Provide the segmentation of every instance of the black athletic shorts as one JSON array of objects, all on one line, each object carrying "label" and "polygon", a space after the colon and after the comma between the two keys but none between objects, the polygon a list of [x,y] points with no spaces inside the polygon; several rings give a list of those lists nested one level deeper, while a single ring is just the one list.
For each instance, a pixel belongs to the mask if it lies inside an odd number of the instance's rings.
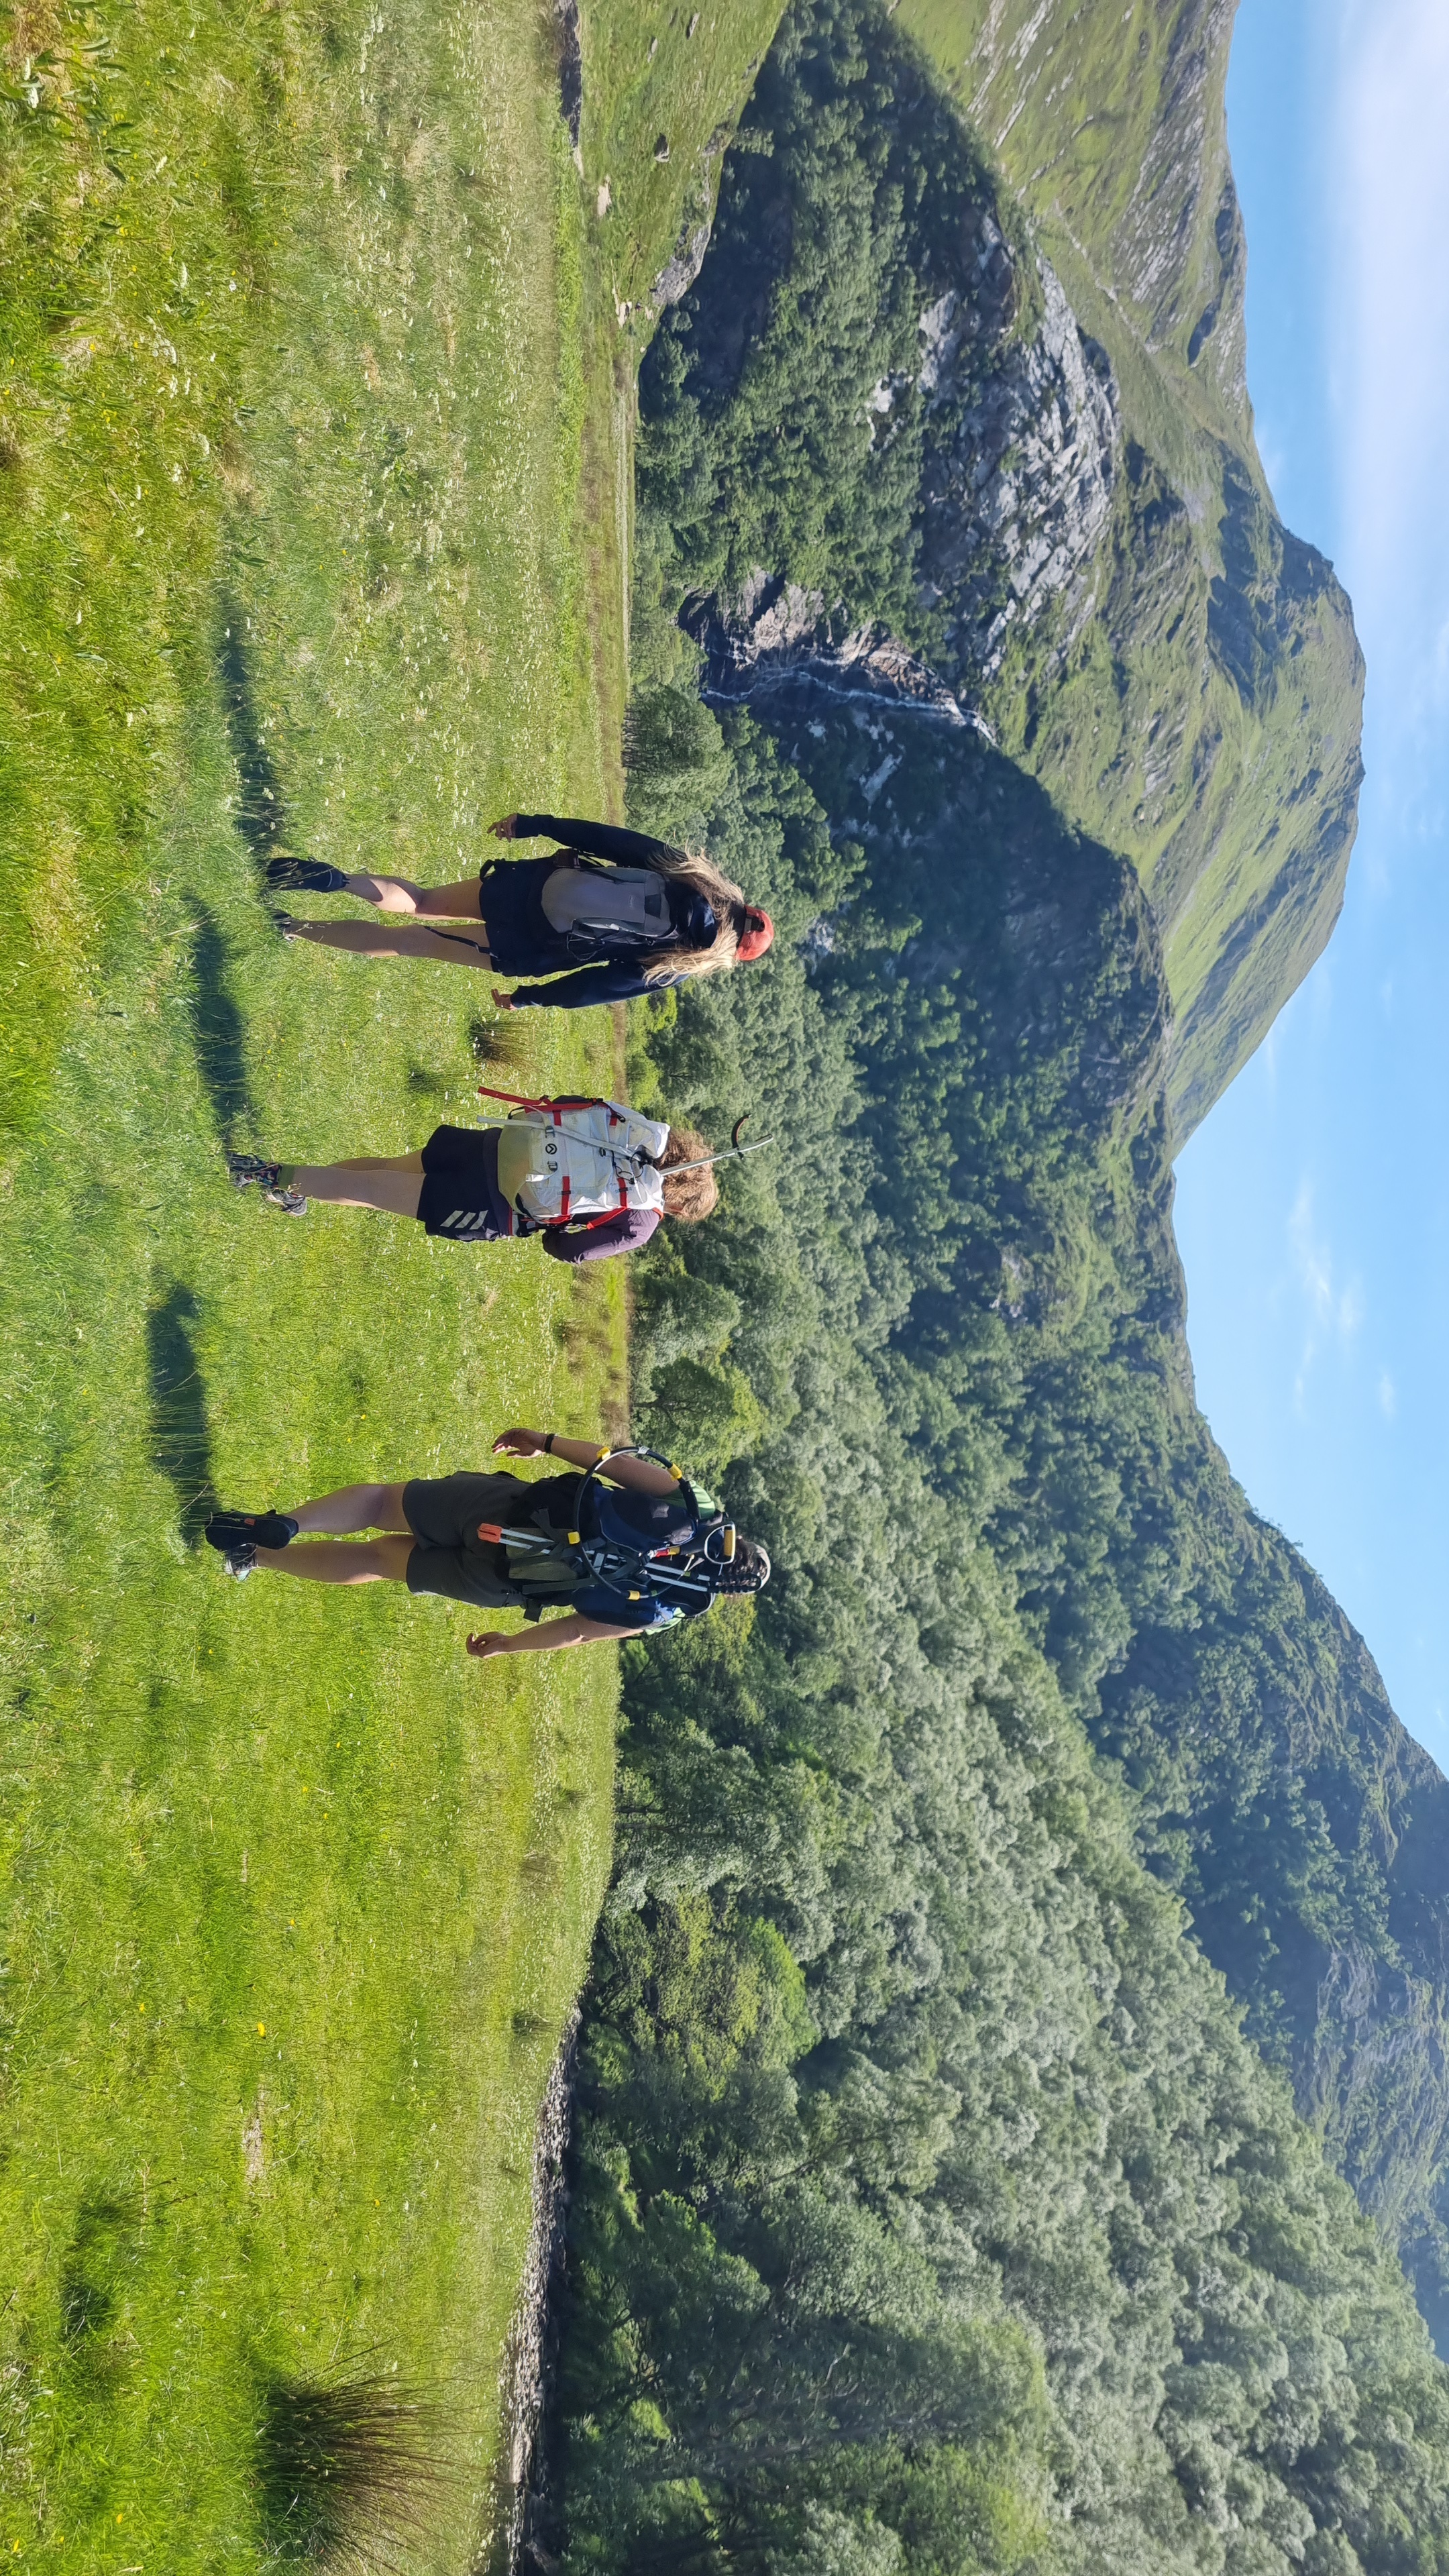
[{"label": "black athletic shorts", "polygon": [[553,928],[542,909],[542,892],[548,878],[561,864],[558,854],[534,860],[486,861],[480,871],[480,911],[486,930],[488,950],[497,971],[511,978],[550,975],[579,964],[565,937]]},{"label": "black athletic shorts", "polygon": [[498,1132],[495,1128],[470,1128],[442,1125],[435,1130],[421,1151],[424,1175],[417,1216],[429,1234],[454,1241],[485,1242],[508,1239],[512,1231],[509,1207],[498,1184]]}]

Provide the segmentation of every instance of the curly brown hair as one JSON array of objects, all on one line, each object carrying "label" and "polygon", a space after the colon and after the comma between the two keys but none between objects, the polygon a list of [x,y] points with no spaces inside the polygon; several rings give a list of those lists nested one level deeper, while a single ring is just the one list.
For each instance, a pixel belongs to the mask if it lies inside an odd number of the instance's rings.
[{"label": "curly brown hair", "polygon": [[718,1189],[714,1167],[708,1166],[676,1173],[674,1165],[697,1163],[712,1151],[706,1139],[692,1128],[672,1126],[668,1141],[657,1163],[664,1175],[664,1214],[673,1219],[690,1222],[706,1218],[718,1204]]}]

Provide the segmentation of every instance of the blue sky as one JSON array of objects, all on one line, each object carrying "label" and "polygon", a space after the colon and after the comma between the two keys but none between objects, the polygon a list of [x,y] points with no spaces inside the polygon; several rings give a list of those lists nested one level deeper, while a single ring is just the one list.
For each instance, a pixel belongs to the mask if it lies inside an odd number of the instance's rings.
[{"label": "blue sky", "polygon": [[1302,1547],[1370,1643],[1403,1720],[1449,1770],[1449,0],[1241,0],[1229,84],[1230,140],[1248,238],[1248,367],[1260,450],[1282,517],[1332,558],[1351,595],[1370,674],[1364,750],[1368,772],[1344,915],[1325,956],[1178,1163],[1177,1230],[1189,1284],[1189,1333],[1202,1407],[1253,1503]]}]

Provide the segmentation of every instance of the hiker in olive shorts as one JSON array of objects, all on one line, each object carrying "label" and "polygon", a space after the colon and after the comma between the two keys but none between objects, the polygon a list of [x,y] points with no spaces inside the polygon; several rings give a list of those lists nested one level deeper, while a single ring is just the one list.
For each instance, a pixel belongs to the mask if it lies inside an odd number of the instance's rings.
[{"label": "hiker in olive shorts", "polygon": [[[549,1650],[626,1637],[672,1623],[722,1592],[756,1592],[770,1578],[765,1549],[736,1535],[711,1500],[661,1461],[550,1433],[515,1427],[498,1435],[493,1452],[566,1461],[575,1472],[529,1481],[504,1470],[347,1487],[285,1513],[217,1512],[205,1535],[238,1580],[260,1570],[345,1586],[389,1580],[488,1612],[520,1607],[535,1622],[544,1607],[561,1607],[565,1615],[515,1634],[486,1631],[468,1636],[467,1651],[476,1657]],[[579,1540],[581,1521],[617,1539],[611,1509],[628,1543],[604,1561],[617,1563],[630,1547],[640,1552],[631,1582],[601,1581]],[[599,1495],[598,1474],[622,1492],[622,1507]],[[707,1567],[691,1594],[680,1564]]]}]

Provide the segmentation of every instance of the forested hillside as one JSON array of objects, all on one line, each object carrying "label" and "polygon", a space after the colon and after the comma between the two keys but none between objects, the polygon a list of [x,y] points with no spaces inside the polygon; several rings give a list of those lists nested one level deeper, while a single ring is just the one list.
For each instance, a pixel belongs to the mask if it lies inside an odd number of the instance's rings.
[{"label": "forested hillside", "polygon": [[[807,0],[788,14],[722,183],[716,243],[643,368],[630,797],[639,819],[707,844],[777,915],[777,960],[659,1006],[636,1041],[635,1082],[722,1134],[746,1106],[778,1148],[727,1178],[728,1218],[638,1265],[636,1422],[716,1475],[779,1569],[758,1611],[627,1657],[619,1858],[585,2025],[562,2363],[538,2538],[595,2567],[874,2571],[1101,2567],[1336,2575],[1449,2567],[1449,2392],[1391,2247],[1414,2263],[1426,2311],[1441,2297],[1439,2187],[1446,2129],[1442,1779],[1397,1726],[1368,1653],[1292,1548],[1254,1515],[1195,1411],[1171,1221],[1173,994],[1141,853],[1095,837],[958,681],[931,572],[933,423],[919,317],[936,313],[959,421],[991,417],[1034,330],[1072,344],[1022,217],[883,10],[860,0]],[[1155,527],[1173,516],[1113,415],[1118,373],[1078,335],[1083,402]],[[1002,596],[989,530],[955,513],[954,593],[987,633]],[[1138,620],[1166,590],[1153,550],[1114,560]],[[939,313],[964,242],[978,283],[969,315]],[[1271,765],[1243,828],[1273,820]]]},{"label": "forested hillside", "polygon": [[1223,141],[1221,90],[1229,13],[1202,0],[1115,6],[1009,12],[958,8],[917,0],[914,17],[954,70],[966,124],[895,21],[833,21],[828,44],[787,33],[767,64],[723,187],[708,280],[676,317],[670,338],[694,360],[686,398],[704,440],[697,480],[673,498],[735,687],[757,696],[784,660],[858,663],[892,641],[925,655],[942,686],[1049,789],[1071,821],[1133,860],[1153,900],[1173,1004],[1168,1092],[1179,1141],[1210,1107],[1321,949],[1336,918],[1355,820],[1362,669],[1345,598],[1323,559],[1280,527],[1256,457],[1242,384],[1242,240]]},{"label": "forested hillside", "polygon": [[[720,1130],[752,1100],[788,1148],[773,1174],[748,1165],[731,1184],[728,1227],[700,1230],[684,1263],[651,1257],[639,1309],[640,1427],[711,1466],[781,1569],[757,1615],[637,1658],[627,1678],[618,1866],[586,2023],[555,2499],[572,2564],[831,2568],[1436,2568],[1449,2530],[1447,2391],[1400,2273],[1327,2165],[1133,1841],[1135,1826],[1179,1876],[1210,1859],[1194,1818],[1144,1812],[1091,1757],[1076,1718],[1146,1610],[1175,1638],[1204,1601],[1232,1609],[1246,1547],[1268,1549],[1281,1587],[1295,1562],[1251,1517],[1192,1416],[1165,1216],[1160,969],[1139,888],[1125,865],[1062,834],[1039,791],[979,744],[959,750],[993,823],[987,855],[947,875],[923,832],[919,860],[868,856],[848,892],[818,804],[747,718],[736,717],[707,813],[714,847],[751,874],[799,945],[773,977],[701,991],[649,1041],[662,1092]],[[890,973],[924,901],[972,967]],[[865,752],[845,716],[826,720],[817,758]],[[1328,1864],[1322,1809],[1300,1820],[1296,1849]],[[1189,1741],[1213,1714],[1208,1690],[1172,1705]],[[659,701],[645,701],[645,741],[670,740]],[[1239,1603],[1250,1658],[1268,1643]]]}]

